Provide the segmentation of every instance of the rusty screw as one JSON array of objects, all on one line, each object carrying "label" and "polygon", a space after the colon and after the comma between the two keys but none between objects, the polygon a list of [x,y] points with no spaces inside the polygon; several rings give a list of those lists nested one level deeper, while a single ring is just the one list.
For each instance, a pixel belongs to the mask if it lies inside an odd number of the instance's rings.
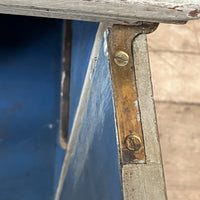
[{"label": "rusty screw", "polygon": [[142,141],[141,141],[140,137],[137,136],[133,134],[128,135],[125,139],[125,144],[128,150],[129,149],[131,151],[138,151],[140,149]]},{"label": "rusty screw", "polygon": [[117,51],[114,57],[114,61],[116,65],[117,63],[117,65],[122,67],[127,65],[129,61],[129,55],[123,51]]}]

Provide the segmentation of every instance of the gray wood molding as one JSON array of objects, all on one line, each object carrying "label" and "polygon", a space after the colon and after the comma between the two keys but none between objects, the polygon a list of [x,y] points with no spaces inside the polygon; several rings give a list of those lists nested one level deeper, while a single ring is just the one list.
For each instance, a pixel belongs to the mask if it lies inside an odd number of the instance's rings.
[{"label": "gray wood molding", "polygon": [[162,161],[161,153],[158,135],[156,118],[153,97],[149,64],[146,35],[140,35],[135,39],[133,47],[134,55],[134,59],[136,79],[141,116],[145,147],[146,155],[146,164],[134,164],[124,165],[122,168],[122,174],[123,186],[124,200],[167,200],[166,192]]},{"label": "gray wood molding", "polygon": [[96,21],[103,22],[105,21],[113,23],[124,24],[133,24],[139,21],[163,22],[170,23],[183,23],[189,20],[196,19],[200,18],[200,0],[159,0],[115,0],[49,0],[0,0],[0,13],[21,15],[36,16],[52,18],[73,19],[77,20]]}]

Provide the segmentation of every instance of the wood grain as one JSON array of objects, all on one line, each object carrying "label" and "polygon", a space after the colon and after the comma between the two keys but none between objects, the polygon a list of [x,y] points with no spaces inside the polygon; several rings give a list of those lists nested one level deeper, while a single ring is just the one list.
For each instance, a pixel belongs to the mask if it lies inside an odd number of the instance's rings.
[{"label": "wood grain", "polygon": [[200,116],[200,105],[194,105],[189,103],[185,104],[181,103],[164,103],[156,102],[156,109],[158,120],[158,125],[161,143],[166,180],[167,191],[169,200],[200,200],[200,192],[199,188],[200,178],[200,133]]},{"label": "wood grain", "polygon": [[148,1],[144,0],[78,0],[33,0],[0,0],[0,13],[11,14],[34,16],[48,17],[51,18],[73,19],[77,20],[98,21],[102,22],[107,21],[114,23],[123,24],[133,24],[140,21],[164,22],[169,23],[182,23],[192,19],[200,18],[200,9],[199,0],[181,0],[183,1],[175,0],[161,0],[163,1],[151,0]]},{"label": "wood grain", "polygon": [[157,30],[153,34],[148,35],[148,39],[150,58],[151,67],[154,90],[154,97],[156,101],[162,101],[186,103],[200,103],[200,72],[199,68],[200,58],[200,20],[189,21],[186,25],[181,25],[179,26],[171,24],[160,24]]}]

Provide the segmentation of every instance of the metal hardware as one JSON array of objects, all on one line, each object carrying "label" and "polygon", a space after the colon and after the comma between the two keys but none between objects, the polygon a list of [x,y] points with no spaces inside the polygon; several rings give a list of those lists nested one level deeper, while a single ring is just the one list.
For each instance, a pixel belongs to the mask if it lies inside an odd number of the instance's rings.
[{"label": "metal hardware", "polygon": [[142,142],[140,138],[141,137],[139,137],[135,135],[132,134],[128,135],[125,139],[125,144],[128,150],[129,149],[131,151],[138,151],[141,147]]},{"label": "metal hardware", "polygon": [[140,119],[140,112],[138,100],[137,89],[134,68],[134,56],[132,50],[132,43],[136,37],[140,34],[145,33],[149,33],[153,31],[157,28],[158,24],[145,23],[140,26],[131,26],[115,25],[110,29],[108,37],[108,47],[110,62],[110,67],[112,82],[114,100],[116,120],[119,140],[121,160],[121,164],[138,163],[146,163],[145,149],[142,131],[142,125]]},{"label": "metal hardware", "polygon": [[129,61],[129,57],[128,54],[123,51],[117,51],[114,58],[114,62],[119,66],[126,66],[127,65]]}]

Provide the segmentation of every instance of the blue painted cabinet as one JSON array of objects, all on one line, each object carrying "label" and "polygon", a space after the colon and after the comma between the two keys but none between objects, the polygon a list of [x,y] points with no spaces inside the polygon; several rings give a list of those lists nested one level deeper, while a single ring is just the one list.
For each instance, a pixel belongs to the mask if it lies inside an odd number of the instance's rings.
[{"label": "blue painted cabinet", "polygon": [[0,184],[0,200],[50,200],[54,198],[55,184],[56,159],[59,146],[58,139],[60,111],[60,89],[62,62],[63,36],[63,20],[37,18],[5,15],[1,15],[0,18],[1,29],[0,34]]},{"label": "blue painted cabinet", "polygon": [[[0,15],[1,28],[0,35],[0,184],[0,200],[53,200],[56,193],[65,154],[59,143],[61,89],[61,82],[64,38],[64,20],[51,19],[5,15]],[[108,61],[104,54],[103,41],[95,71],[91,75],[92,86],[89,91],[86,102],[82,122],[74,148],[63,189],[59,200],[121,200],[122,196],[118,149],[116,138],[113,103],[112,98],[111,81],[109,73]],[[80,98],[96,33],[99,25],[91,22],[72,21],[72,37],[69,106],[69,139]]]},{"label": "blue painted cabinet", "polygon": [[73,152],[70,161],[70,163],[64,184],[61,195],[61,200],[66,200],[70,199],[77,200],[85,200],[89,199],[94,200],[122,200],[122,192],[119,159],[114,117],[114,109],[112,97],[111,80],[109,69],[108,59],[104,52],[104,40],[101,45],[100,52],[96,67],[91,75],[91,88],[89,89],[82,118],[80,127],[78,131],[77,140],[74,145]]}]

